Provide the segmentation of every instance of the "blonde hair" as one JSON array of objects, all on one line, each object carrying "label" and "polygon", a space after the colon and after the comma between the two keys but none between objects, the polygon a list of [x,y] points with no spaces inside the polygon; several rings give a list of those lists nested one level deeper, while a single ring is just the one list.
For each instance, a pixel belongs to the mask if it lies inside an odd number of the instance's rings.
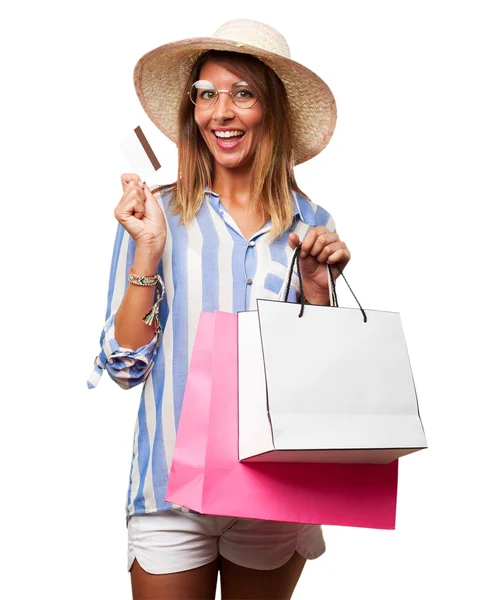
[{"label": "blonde hair", "polygon": [[177,182],[158,188],[160,192],[172,191],[168,205],[174,215],[180,213],[180,222],[186,224],[199,212],[207,185],[211,189],[215,163],[194,119],[194,107],[187,94],[194,82],[198,79],[201,67],[209,60],[236,74],[248,83],[263,105],[263,117],[259,136],[260,140],[253,161],[252,168],[250,209],[255,210],[260,209],[264,218],[268,215],[272,222],[271,237],[276,239],[291,226],[293,219],[292,190],[307,197],[298,187],[294,174],[294,157],[291,115],[284,85],[272,69],[251,55],[222,51],[209,51],[201,55],[193,67],[185,86],[179,110],[178,177]]}]

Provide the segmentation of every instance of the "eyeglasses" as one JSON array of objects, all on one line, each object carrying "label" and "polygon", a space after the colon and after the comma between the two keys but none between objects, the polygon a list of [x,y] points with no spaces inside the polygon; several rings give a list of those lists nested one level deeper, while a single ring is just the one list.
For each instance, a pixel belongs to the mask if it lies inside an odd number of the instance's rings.
[{"label": "eyeglasses", "polygon": [[217,90],[213,84],[206,80],[199,80],[192,85],[191,90],[187,93],[192,103],[200,108],[208,108],[212,106],[217,102],[220,93],[228,93],[233,103],[240,108],[252,108],[258,100],[258,98],[245,81],[234,84],[231,90]]}]

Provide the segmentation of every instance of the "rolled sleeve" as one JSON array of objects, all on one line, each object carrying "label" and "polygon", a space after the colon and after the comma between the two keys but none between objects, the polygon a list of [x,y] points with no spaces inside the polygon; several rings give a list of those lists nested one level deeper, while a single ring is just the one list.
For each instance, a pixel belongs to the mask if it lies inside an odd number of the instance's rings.
[{"label": "rolled sleeve", "polygon": [[112,255],[107,300],[107,305],[104,324],[100,337],[100,351],[94,362],[94,367],[87,381],[88,388],[96,388],[105,370],[116,383],[123,389],[128,389],[145,381],[151,371],[162,335],[161,331],[157,332],[149,343],[135,350],[121,347],[115,336],[115,316],[129,284],[128,277],[129,268],[133,265],[136,248],[135,242],[121,224],[118,224]]},{"label": "rolled sleeve", "polygon": [[94,369],[88,379],[87,384],[90,389],[98,385],[104,370],[108,372],[109,376],[123,389],[129,389],[145,381],[152,368],[157,351],[160,332],[156,333],[149,343],[134,350],[121,347],[115,337],[114,313],[106,322],[100,338],[101,351],[95,359]]}]

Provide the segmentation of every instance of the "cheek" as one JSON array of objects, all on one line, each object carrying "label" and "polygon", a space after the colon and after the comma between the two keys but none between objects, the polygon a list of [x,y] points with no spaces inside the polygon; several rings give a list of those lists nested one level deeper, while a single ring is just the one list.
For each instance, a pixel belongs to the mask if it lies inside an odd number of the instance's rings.
[{"label": "cheek", "polygon": [[252,128],[254,132],[254,137],[256,142],[258,142],[259,138],[261,137],[262,131],[262,123],[261,119],[253,124],[252,127]]},{"label": "cheek", "polygon": [[196,124],[200,130],[204,128],[206,123],[206,121],[203,115],[196,110],[194,112],[194,120]]},{"label": "cheek", "polygon": [[201,129],[201,119],[199,119],[195,111],[194,116],[194,120],[197,126],[197,127]]},{"label": "cheek", "polygon": [[195,116],[195,122],[201,137],[205,140],[206,143],[208,143],[208,133],[206,129],[206,124],[204,120]]},{"label": "cheek", "polygon": [[252,116],[250,127],[254,130],[254,131],[257,136],[260,132],[262,128],[262,124],[263,116],[262,110],[261,110],[256,113],[256,114]]}]

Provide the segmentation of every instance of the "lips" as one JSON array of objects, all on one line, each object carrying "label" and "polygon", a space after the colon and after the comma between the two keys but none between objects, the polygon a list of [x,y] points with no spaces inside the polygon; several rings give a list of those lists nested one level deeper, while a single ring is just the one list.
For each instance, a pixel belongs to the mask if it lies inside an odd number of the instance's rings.
[{"label": "lips", "polygon": [[242,141],[245,136],[245,132],[241,130],[230,129],[228,130],[213,130],[213,135],[217,146],[223,150],[230,150],[236,148]]}]

